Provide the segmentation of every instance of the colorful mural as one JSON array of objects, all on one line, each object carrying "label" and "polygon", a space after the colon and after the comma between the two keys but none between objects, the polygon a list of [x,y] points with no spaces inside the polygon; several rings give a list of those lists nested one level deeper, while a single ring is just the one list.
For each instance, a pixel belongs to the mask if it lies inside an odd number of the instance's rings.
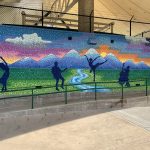
[{"label": "colorful mural", "polygon": [[[63,88],[65,78],[65,82],[71,84],[76,83],[80,83],[84,81],[102,81],[119,80],[121,84],[126,81],[121,82],[121,72],[122,72],[130,68],[130,73],[133,69],[134,74],[131,78],[144,78],[149,77],[150,73],[150,42],[144,38],[137,38],[120,35],[89,33],[62,30],[27,27],[15,26],[0,25],[0,55],[2,59],[0,64],[5,64],[0,66],[1,70],[1,81],[4,73],[8,72],[11,74],[7,77],[8,81],[8,88],[26,87],[40,85],[55,85],[55,79],[56,81],[56,90],[59,90],[58,85],[59,79],[63,81],[61,87]],[[1,82],[3,91],[8,90],[4,84],[2,80]],[[85,85],[81,86],[78,86],[79,89],[85,88]],[[130,77],[126,76],[126,80],[129,80]],[[113,79],[112,76],[113,72],[115,74]],[[104,89],[104,91],[109,91],[108,89]],[[6,78],[4,82],[7,82]],[[95,76],[97,71],[97,76]]]}]

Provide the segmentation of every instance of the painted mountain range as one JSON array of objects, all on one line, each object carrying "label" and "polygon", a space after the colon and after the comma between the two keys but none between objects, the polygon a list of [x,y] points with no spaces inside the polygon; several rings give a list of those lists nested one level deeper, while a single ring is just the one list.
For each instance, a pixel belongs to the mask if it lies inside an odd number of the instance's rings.
[{"label": "painted mountain range", "polygon": [[[81,68],[89,68],[88,62],[85,56],[81,56],[75,49],[71,50],[65,55],[61,58],[56,56],[52,54],[50,54],[43,58],[38,61],[36,61],[29,57],[22,58],[22,59],[17,61],[14,63],[9,65],[10,67],[17,68],[51,68],[54,64],[55,60],[56,61],[58,62],[60,67],[65,68],[76,68],[74,69]],[[101,57],[97,51],[94,49],[92,48],[88,50],[85,55],[89,58],[91,58],[93,59],[99,56],[99,57],[94,63],[94,64],[103,62],[106,60],[108,61],[99,67],[98,69],[121,69],[122,67],[122,63],[114,54],[110,53],[106,56],[105,57]],[[143,62],[141,62],[136,64],[131,60],[129,60],[125,62],[125,67],[129,65],[131,69],[150,69],[150,66],[149,66]]]}]

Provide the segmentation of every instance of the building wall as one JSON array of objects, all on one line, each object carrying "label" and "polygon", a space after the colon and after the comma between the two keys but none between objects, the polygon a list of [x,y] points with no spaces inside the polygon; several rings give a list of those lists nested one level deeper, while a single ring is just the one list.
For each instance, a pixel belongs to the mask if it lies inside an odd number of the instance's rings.
[{"label": "building wall", "polygon": [[[150,74],[150,45],[149,41],[144,38],[137,38],[120,35],[90,33],[53,29],[49,29],[28,27],[14,26],[10,26],[0,25],[0,54],[7,63],[10,69],[10,73],[7,84],[8,88],[30,87],[40,85],[55,85],[55,76],[52,71],[52,67],[54,67],[54,63],[58,61],[58,65],[61,70],[67,68],[67,70],[60,73],[66,80],[65,82],[69,84],[78,83],[85,81],[93,82],[93,71],[87,59],[93,59],[97,58],[92,65],[98,67],[94,69],[97,70],[96,75],[97,73],[96,81],[107,81],[118,80],[122,69],[123,63],[125,63],[124,68],[130,67],[130,72],[132,75],[131,79],[135,79],[148,78]],[[1,79],[4,74],[5,69],[1,66]],[[4,64],[3,60],[0,62]],[[78,86],[77,88],[82,88]]]}]

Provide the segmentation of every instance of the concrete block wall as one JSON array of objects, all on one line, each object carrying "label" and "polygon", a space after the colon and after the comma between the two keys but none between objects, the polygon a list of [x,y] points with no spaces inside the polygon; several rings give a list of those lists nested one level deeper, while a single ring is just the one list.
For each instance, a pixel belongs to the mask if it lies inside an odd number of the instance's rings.
[{"label": "concrete block wall", "polygon": [[73,104],[55,106],[33,109],[13,112],[3,113],[0,114],[0,140],[19,135],[24,133],[33,131],[42,128],[64,122],[83,117],[97,113],[104,112],[106,108],[110,107],[111,103],[111,102],[106,105],[104,102],[98,101],[93,101],[89,102],[85,102]]},{"label": "concrete block wall", "polygon": [[[30,96],[28,97],[17,98],[11,99],[1,100],[0,103],[0,112],[6,112],[11,111],[22,110],[31,109],[32,107],[32,97]],[[35,96],[33,97],[34,101],[33,100],[34,106],[34,108],[37,108],[51,106],[61,105],[65,104],[65,93],[60,93],[56,94],[51,94],[47,95]],[[83,102],[95,101],[95,93],[87,92],[75,92],[71,93],[68,93],[67,96],[67,103],[70,104],[78,103]],[[96,93],[96,96],[97,100],[102,102],[109,103],[109,101],[114,101],[112,102],[119,101],[120,101],[121,97],[121,93]],[[130,98],[135,97],[132,99],[137,99],[137,97],[141,97],[143,98],[145,94],[145,93],[140,91],[138,92],[134,92],[136,93],[130,92],[124,93],[124,100],[129,99],[128,102],[128,103],[130,102]],[[135,104],[135,101],[134,102]]]},{"label": "concrete block wall", "polygon": [[[80,118],[95,114],[102,113],[115,110],[118,109],[122,109],[121,105],[122,104],[117,101],[119,100],[111,100],[91,101],[76,103],[64,105],[60,105],[41,108],[24,110],[20,111],[10,112],[4,113],[0,113],[0,140],[1,140],[14,136],[28,132],[29,132],[43,128],[67,121],[71,121],[71,120]],[[150,106],[150,97],[139,97],[141,98],[127,99],[126,98],[125,104],[124,102],[123,108],[129,107],[140,106]]]}]

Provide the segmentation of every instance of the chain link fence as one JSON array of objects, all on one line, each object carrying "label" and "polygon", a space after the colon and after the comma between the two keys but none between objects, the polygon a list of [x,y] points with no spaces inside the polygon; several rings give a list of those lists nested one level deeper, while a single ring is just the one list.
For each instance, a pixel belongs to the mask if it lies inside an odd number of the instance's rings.
[{"label": "chain link fence", "polygon": [[[93,28],[92,24],[93,16],[86,16],[77,14],[65,13],[50,11],[39,9],[30,8],[16,7],[12,6],[0,5],[0,24],[4,24],[25,25],[36,26],[53,27],[62,28],[79,30],[78,29],[78,20],[79,16],[86,17],[87,19],[87,23],[91,23],[90,29],[91,28]],[[94,17],[94,31],[97,32],[102,32],[119,34],[137,36],[142,36],[148,38],[150,37],[150,23],[144,22],[137,22],[131,19],[127,20],[114,19],[112,18]]]}]

